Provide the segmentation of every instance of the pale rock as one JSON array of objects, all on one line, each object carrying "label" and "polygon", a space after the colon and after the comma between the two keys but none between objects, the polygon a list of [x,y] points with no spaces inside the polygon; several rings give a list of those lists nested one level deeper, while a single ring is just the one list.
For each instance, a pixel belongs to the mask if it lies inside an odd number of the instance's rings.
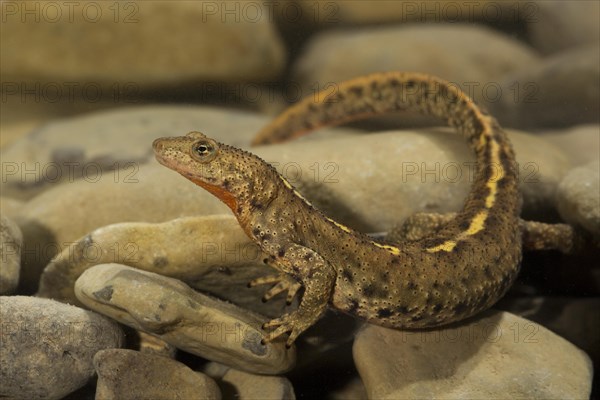
[{"label": "pale rock", "polygon": [[538,324],[504,312],[489,311],[476,318],[433,331],[398,331],[369,325],[357,335],[353,350],[356,366],[366,387],[368,398],[387,399],[412,398],[436,398],[453,399],[476,398],[495,399],[518,398],[546,399],[551,398],[588,398],[591,390],[592,366],[586,354],[570,343]]},{"label": "pale rock", "polygon": [[22,235],[20,229],[12,220],[2,214],[0,217],[0,295],[12,294],[18,286],[21,266],[21,257]]},{"label": "pale rock", "polygon": [[183,364],[163,356],[122,349],[100,350],[94,357],[94,365],[98,375],[96,394],[96,399],[108,400],[145,399],[187,399],[198,398],[210,400],[221,400],[221,394],[217,384],[207,376],[192,370]]},{"label": "pale rock", "polygon": [[233,305],[196,292],[178,280],[116,264],[101,264],[85,271],[75,283],[75,293],[79,300],[87,306],[118,321],[135,329],[151,333],[168,343],[184,351],[242,370],[265,374],[276,374],[285,372],[291,369],[295,361],[295,347],[286,348],[285,342],[281,339],[263,345],[261,325],[267,321],[264,317]]},{"label": "pale rock", "polygon": [[558,200],[558,208],[561,215],[564,219],[570,223],[581,226],[596,236],[600,236],[600,161],[594,161],[582,166],[575,168],[568,172],[559,185],[557,194]]},{"label": "pale rock", "polygon": [[25,203],[24,202],[10,197],[0,196],[0,215],[8,217],[13,218],[21,213]]},{"label": "pale rock", "polygon": [[221,380],[224,397],[233,399],[246,400],[252,400],[256,399],[267,400],[294,400],[296,397],[291,383],[286,377],[257,375],[230,368]]},{"label": "pale rock", "polygon": [[585,124],[561,130],[544,131],[540,137],[557,147],[569,158],[570,164],[574,167],[580,166],[591,162],[600,160],[600,125],[596,124]]},{"label": "pale rock", "polygon": [[18,399],[59,399],[85,385],[94,374],[93,357],[100,350],[121,347],[124,341],[123,333],[118,325],[109,319],[95,313],[51,300],[20,296],[9,297],[3,296],[0,300],[0,319],[2,323],[2,339],[0,349],[0,397]]},{"label": "pale rock", "polygon": [[[35,120],[31,121],[31,116],[28,115],[21,120],[8,122],[3,121],[0,117],[0,151],[5,148],[6,148],[30,132],[40,124],[40,121]],[[6,112],[6,104],[3,104],[3,113]],[[11,110],[7,112],[13,111]]]}]

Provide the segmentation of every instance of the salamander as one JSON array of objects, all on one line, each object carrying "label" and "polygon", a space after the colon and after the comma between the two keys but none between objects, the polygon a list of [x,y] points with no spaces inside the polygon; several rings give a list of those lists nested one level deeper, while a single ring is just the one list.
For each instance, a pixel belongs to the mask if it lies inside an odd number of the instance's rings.
[{"label": "salamander", "polygon": [[[441,79],[424,74],[391,72],[370,75],[341,83],[333,94],[311,97],[296,104],[262,130],[254,143],[282,141],[323,126],[398,110],[413,111],[440,118],[461,134],[476,156],[476,170],[471,189],[460,211],[420,238],[400,238],[393,243],[379,242],[326,216],[307,200],[269,164],[249,152],[218,142],[199,132],[192,132],[184,136],[155,139],[153,147],[158,161],[216,196],[229,207],[246,233],[270,258],[269,263],[281,273],[278,277],[263,279],[253,283],[275,283],[268,297],[288,289],[288,297],[293,297],[300,288],[304,289],[298,309],[264,324],[266,342],[288,333],[287,344],[291,345],[299,335],[319,319],[328,305],[377,325],[397,329],[430,328],[462,320],[490,307],[504,295],[517,276],[522,255],[520,219],[521,201],[515,157],[510,141],[496,120],[457,87]],[[419,220],[424,224],[429,218],[425,213]]]}]

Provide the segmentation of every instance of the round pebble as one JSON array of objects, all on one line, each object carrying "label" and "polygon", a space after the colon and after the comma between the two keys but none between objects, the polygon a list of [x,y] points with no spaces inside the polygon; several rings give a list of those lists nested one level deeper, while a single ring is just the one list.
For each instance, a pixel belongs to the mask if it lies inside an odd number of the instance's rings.
[{"label": "round pebble", "polygon": [[90,311],[57,302],[53,300],[21,296],[7,297],[3,295],[0,299],[0,320],[2,324],[2,336],[0,346],[0,397],[24,399],[59,399],[85,385],[95,373],[92,358],[100,350],[122,347],[123,342],[123,334],[119,326],[109,319]]}]

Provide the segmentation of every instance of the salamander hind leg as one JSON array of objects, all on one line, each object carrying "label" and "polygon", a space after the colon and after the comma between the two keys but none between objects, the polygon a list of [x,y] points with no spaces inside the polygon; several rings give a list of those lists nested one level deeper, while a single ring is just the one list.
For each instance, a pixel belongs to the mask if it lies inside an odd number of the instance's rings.
[{"label": "salamander hind leg", "polygon": [[581,250],[590,239],[585,233],[567,224],[552,224],[530,221],[520,220],[520,227],[522,232],[523,248],[528,251],[537,250],[557,250],[566,254],[575,253]]},{"label": "salamander hind leg", "polygon": [[396,226],[389,232],[385,239],[387,242],[396,243],[411,241],[415,241],[436,232],[455,217],[457,213],[438,214],[440,213],[428,213],[418,212],[407,218],[403,223]]},{"label": "salamander hind leg", "polygon": [[262,328],[271,331],[265,335],[264,342],[270,342],[286,332],[290,333],[286,343],[289,347],[299,335],[315,323],[323,314],[331,297],[335,280],[335,272],[328,262],[317,253],[309,248],[294,244],[287,249],[285,259],[279,262],[285,266],[285,272],[292,274],[301,282],[305,290],[297,310],[265,323]]}]

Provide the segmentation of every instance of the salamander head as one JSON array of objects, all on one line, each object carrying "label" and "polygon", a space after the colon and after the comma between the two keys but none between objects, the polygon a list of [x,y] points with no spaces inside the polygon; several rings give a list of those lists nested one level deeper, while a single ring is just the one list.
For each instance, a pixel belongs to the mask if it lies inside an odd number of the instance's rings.
[{"label": "salamander head", "polygon": [[252,154],[236,148],[218,142],[199,132],[190,132],[186,136],[158,138],[153,143],[155,156],[159,163],[179,173],[191,181],[202,187],[217,197],[231,208],[235,214],[239,207],[240,203],[246,203],[258,192],[260,196],[268,195],[275,190],[269,182],[274,181],[269,177],[273,172],[271,166]]}]

